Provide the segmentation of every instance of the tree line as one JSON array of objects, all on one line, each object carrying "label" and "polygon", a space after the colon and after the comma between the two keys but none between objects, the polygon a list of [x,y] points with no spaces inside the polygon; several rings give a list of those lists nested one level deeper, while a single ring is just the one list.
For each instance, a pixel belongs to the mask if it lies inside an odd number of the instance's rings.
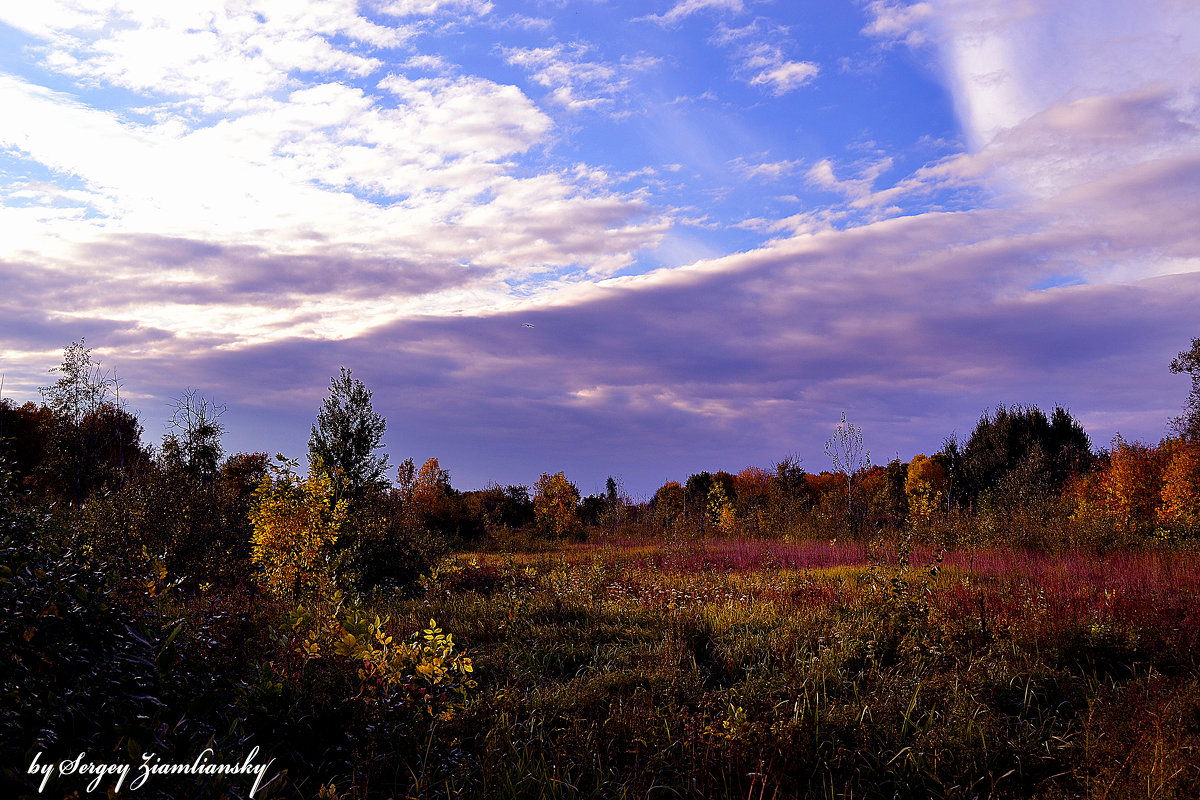
[{"label": "tree line", "polygon": [[300,541],[324,525],[328,541],[313,550],[344,583],[361,591],[408,585],[453,547],[514,547],[604,533],[679,534],[819,538],[921,535],[945,543],[1005,543],[1047,550],[1082,545],[1109,546],[1200,537],[1200,338],[1170,364],[1172,372],[1191,376],[1191,394],[1166,437],[1155,445],[1116,439],[1108,449],[1095,450],[1083,426],[1066,409],[1004,404],[984,412],[967,438],[948,436],[936,452],[876,466],[863,444],[863,431],[843,418],[825,447],[834,469],[808,473],[795,455],[768,467],[695,472],[681,481],[668,480],[646,501],[634,502],[611,476],[603,492],[585,497],[562,472],[543,474],[533,486],[492,484],[480,490],[458,491],[436,457],[419,465],[406,458],[393,472],[382,446],[387,421],[373,408],[371,391],[344,366],[334,378],[312,424],[306,465],[261,453],[225,453],[222,406],[191,388],[174,399],[167,432],[158,446],[146,442],[140,421],[127,407],[114,374],[103,369],[83,340],[68,345],[38,403],[0,399],[0,453],[27,503],[51,509],[105,558],[158,558],[169,572],[199,584],[238,584],[293,559],[292,577],[313,566],[298,555]]}]

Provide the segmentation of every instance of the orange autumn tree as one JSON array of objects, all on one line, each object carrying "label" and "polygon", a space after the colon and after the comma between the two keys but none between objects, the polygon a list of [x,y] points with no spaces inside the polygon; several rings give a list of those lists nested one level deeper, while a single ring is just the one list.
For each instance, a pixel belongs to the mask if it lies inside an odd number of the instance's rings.
[{"label": "orange autumn tree", "polygon": [[1200,441],[1176,442],[1162,476],[1162,484],[1157,519],[1160,526],[1178,537],[1200,537]]},{"label": "orange autumn tree", "polygon": [[746,526],[755,533],[760,535],[766,533],[768,528],[768,510],[772,504],[775,485],[774,475],[763,468],[748,466],[734,476],[734,480],[737,514]]},{"label": "orange autumn tree", "polygon": [[339,532],[346,519],[346,500],[334,500],[334,489],[329,475],[317,456],[310,457],[308,477],[300,477],[295,470],[297,463],[277,456],[281,463],[271,467],[271,475],[265,477],[254,494],[249,518],[253,527],[251,539],[253,563],[259,568],[258,580],[268,592],[278,597],[305,602],[320,601],[334,594],[333,554]]},{"label": "orange autumn tree", "polygon": [[1162,492],[1164,468],[1169,458],[1173,443],[1169,440],[1157,448],[1138,442],[1127,442],[1119,435],[1112,441],[1110,463],[1107,471],[1102,477],[1100,489],[1100,501],[1105,512],[1126,530],[1144,530],[1152,526],[1156,519]]},{"label": "orange autumn tree", "polygon": [[[412,530],[438,530],[451,511],[451,500],[453,493],[450,482],[449,472],[441,468],[439,461],[435,456],[427,459],[416,473],[409,478],[405,478],[402,470],[400,482],[407,524]],[[404,465],[411,466],[411,460],[407,460]]]}]

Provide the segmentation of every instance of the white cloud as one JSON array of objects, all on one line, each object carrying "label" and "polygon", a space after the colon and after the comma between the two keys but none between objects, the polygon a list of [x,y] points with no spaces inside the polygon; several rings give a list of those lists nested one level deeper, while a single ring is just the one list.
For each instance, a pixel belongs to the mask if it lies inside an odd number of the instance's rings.
[{"label": "white cloud", "polygon": [[771,162],[752,163],[740,158],[731,163],[734,169],[747,178],[760,178],[766,180],[773,181],[794,173],[801,165],[800,160],[786,160]]},{"label": "white cloud", "polygon": [[550,47],[534,48],[508,48],[501,50],[506,62],[527,71],[536,83],[551,90],[551,98],[555,103],[574,111],[613,106],[628,87],[634,73],[651,69],[659,63],[658,59],[649,57],[628,57],[615,64],[585,59],[591,46],[577,43],[570,45],[556,44]]},{"label": "white cloud", "polygon": [[869,23],[861,30],[865,35],[892,40],[902,40],[911,46],[922,45],[926,37],[921,28],[922,24],[934,14],[933,5],[929,2],[905,3],[894,0],[872,0],[867,6],[867,11],[870,16]]},{"label": "white cloud", "polygon": [[717,45],[733,48],[735,59],[735,74],[752,86],[763,87],[776,96],[786,94],[812,81],[820,72],[820,66],[813,62],[791,60],[785,54],[785,48],[790,42],[787,29],[779,26],[765,25],[759,19],[743,27],[730,27],[722,24],[710,40]]},{"label": "white cloud", "polygon": [[494,7],[492,3],[487,0],[392,0],[381,7],[381,13],[399,17],[420,16],[431,16],[444,11],[451,11],[464,16],[481,16],[489,14]]},{"label": "white cloud", "polygon": [[747,62],[751,67],[764,66],[762,70],[749,79],[749,83],[754,86],[767,86],[776,97],[789,92],[809,82],[819,73],[819,67],[815,63],[807,62],[786,61],[777,53],[769,53],[765,56],[761,55],[752,58]]},{"label": "white cloud", "polygon": [[934,10],[922,27],[936,48],[941,68],[973,150],[982,148],[1003,132],[1054,105],[1094,96],[1140,90],[1155,86],[1177,88],[1182,97],[1200,90],[1200,5],[1176,2],[1127,4],[1064,0],[1050,4],[996,4],[986,0],[933,0]]},{"label": "white cloud", "polygon": [[105,7],[83,5],[66,0],[47,0],[34,10],[11,6],[0,10],[0,20],[44,40],[43,59],[52,70],[75,78],[85,85],[111,85],[157,97],[178,97],[206,113],[227,110],[294,83],[291,74],[296,70],[364,76],[379,68],[380,60],[332,45],[332,38],[339,35],[366,46],[388,48],[400,47],[413,35],[411,29],[379,26],[357,15],[355,0],[332,0],[320,3],[144,3],[133,0],[115,0]]},{"label": "white cloud", "polygon": [[735,14],[743,12],[743,0],[681,0],[661,15],[649,15],[640,19],[652,21],[665,26],[675,25],[684,19],[701,11],[712,10],[724,11]]},{"label": "white cloud", "polygon": [[853,206],[870,204],[873,199],[873,187],[876,180],[885,172],[891,169],[894,162],[890,156],[858,165],[857,177],[842,180],[836,176],[831,159],[822,159],[813,165],[806,173],[806,178],[810,184],[841,194],[851,201]]}]

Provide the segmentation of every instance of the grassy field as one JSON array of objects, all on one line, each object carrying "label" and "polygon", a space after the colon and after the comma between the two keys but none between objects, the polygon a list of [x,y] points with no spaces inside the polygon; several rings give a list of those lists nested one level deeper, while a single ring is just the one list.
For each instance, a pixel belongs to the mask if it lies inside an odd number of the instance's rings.
[{"label": "grassy field", "polygon": [[454,553],[409,587],[355,599],[338,591],[301,600],[272,597],[250,585],[186,589],[153,557],[111,572],[80,549],[4,536],[0,573],[0,639],[9,669],[0,674],[4,797],[86,796],[84,781],[62,778],[40,792],[26,767],[84,753],[100,761],[187,763],[209,748],[216,763],[237,763],[254,747],[272,763],[270,781],[253,795],[249,781],[220,777],[162,778],[138,797],[365,798],[1197,798],[1200,790],[1200,554],[1181,546],[1049,554],[1002,548],[941,550],[881,542],[609,536],[594,530],[589,541]]},{"label": "grassy field", "polygon": [[420,598],[377,604],[397,632],[419,629],[432,617],[472,655],[478,683],[465,707],[434,726],[426,751],[397,775],[412,794],[524,797],[1105,797],[1192,798],[1200,796],[1200,559],[1193,555],[1146,552],[1052,557],[1000,550],[897,554],[894,548],[825,542],[772,543],[712,540],[649,542],[615,539],[532,553],[459,554],[426,580]]}]

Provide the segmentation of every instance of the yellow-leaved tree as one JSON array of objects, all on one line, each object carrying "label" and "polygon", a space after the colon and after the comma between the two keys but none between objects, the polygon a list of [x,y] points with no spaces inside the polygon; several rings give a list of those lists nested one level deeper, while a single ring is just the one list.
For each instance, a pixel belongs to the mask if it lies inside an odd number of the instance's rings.
[{"label": "yellow-leaved tree", "polygon": [[679,483],[674,481],[668,481],[657,490],[653,500],[655,517],[665,528],[673,528],[682,516],[685,505],[685,491]]},{"label": "yellow-leaved tree", "polygon": [[930,458],[923,454],[917,454],[908,465],[905,481],[905,491],[907,498],[910,517],[913,521],[927,520],[939,508],[944,504],[949,488],[949,477],[944,465],[936,458]]},{"label": "yellow-leaved tree", "polygon": [[250,517],[252,525],[252,560],[259,569],[259,580],[266,590],[278,597],[303,602],[320,601],[331,597],[334,591],[333,556],[339,531],[346,518],[346,500],[335,501],[331,478],[318,457],[311,457],[308,476],[302,477],[296,473],[297,463],[278,456],[280,464],[274,466],[255,492]]},{"label": "yellow-leaved tree", "polygon": [[561,471],[553,475],[543,473],[535,485],[534,510],[536,527],[540,534],[547,538],[559,539],[571,537],[579,537],[583,535],[583,527],[578,514],[579,492]]},{"label": "yellow-leaved tree", "polygon": [[723,487],[722,482],[714,480],[708,489],[708,512],[710,520],[722,533],[728,534],[732,533],[736,526],[736,511],[733,503]]}]

